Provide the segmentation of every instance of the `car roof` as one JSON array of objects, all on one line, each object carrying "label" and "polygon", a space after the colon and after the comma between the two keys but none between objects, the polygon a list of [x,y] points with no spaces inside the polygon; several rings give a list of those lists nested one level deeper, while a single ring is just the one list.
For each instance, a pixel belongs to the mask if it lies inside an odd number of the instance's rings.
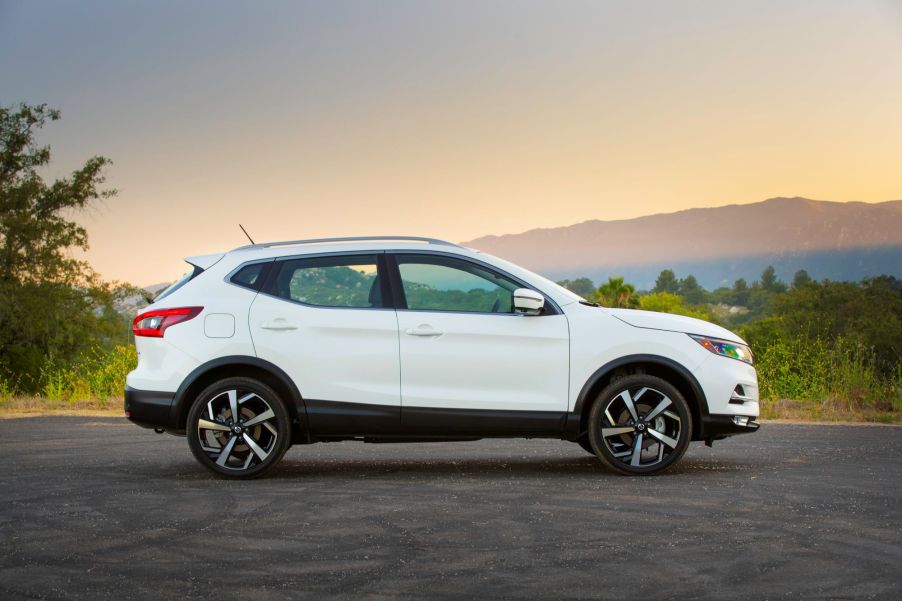
[{"label": "car roof", "polygon": [[354,237],[324,238],[260,243],[234,248],[229,254],[240,255],[243,261],[252,258],[264,258],[353,251],[425,250],[450,252],[463,255],[476,254],[480,252],[447,241],[434,238],[407,236],[358,236]]}]

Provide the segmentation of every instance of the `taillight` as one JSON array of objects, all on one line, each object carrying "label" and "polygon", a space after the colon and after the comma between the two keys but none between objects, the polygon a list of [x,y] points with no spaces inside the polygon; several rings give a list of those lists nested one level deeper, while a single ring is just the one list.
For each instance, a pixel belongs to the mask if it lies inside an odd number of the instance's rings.
[{"label": "taillight", "polygon": [[152,337],[162,337],[166,329],[171,326],[191,319],[197,316],[203,309],[203,307],[184,307],[177,308],[154,310],[139,314],[133,321],[132,329],[135,336]]}]

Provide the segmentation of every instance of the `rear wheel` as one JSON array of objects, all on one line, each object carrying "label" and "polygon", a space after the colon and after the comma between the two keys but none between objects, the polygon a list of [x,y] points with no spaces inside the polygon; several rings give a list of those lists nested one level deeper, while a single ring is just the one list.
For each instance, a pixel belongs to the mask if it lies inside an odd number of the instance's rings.
[{"label": "rear wheel", "polygon": [[631,475],[645,475],[659,473],[669,468],[681,458],[687,449],[692,435],[691,417],[687,403],[681,394],[673,385],[658,377],[645,374],[636,374],[613,381],[600,393],[590,412],[588,433],[590,442],[597,456],[610,468],[620,473]]},{"label": "rear wheel", "polygon": [[277,393],[261,382],[248,378],[235,377],[222,380],[210,386],[199,395],[189,413],[186,427],[189,446],[196,459],[203,465],[219,475],[236,478],[259,477],[280,460],[290,445],[290,417]]}]

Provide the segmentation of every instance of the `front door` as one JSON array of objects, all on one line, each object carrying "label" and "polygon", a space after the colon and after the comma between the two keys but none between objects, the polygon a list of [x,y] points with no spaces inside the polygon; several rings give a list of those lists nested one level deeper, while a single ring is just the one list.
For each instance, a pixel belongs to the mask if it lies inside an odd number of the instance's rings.
[{"label": "front door", "polygon": [[514,312],[513,293],[521,284],[481,263],[441,254],[412,253],[389,255],[397,286],[401,368],[402,423],[405,432],[439,435],[538,435],[559,433],[567,410],[569,367],[569,331],[566,317],[549,306],[545,315],[525,316]]}]

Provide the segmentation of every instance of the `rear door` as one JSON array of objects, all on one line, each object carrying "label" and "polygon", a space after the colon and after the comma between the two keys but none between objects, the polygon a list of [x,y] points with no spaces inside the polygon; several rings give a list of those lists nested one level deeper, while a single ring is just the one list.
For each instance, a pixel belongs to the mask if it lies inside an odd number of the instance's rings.
[{"label": "rear door", "polygon": [[277,260],[261,292],[252,304],[249,316],[250,328],[257,356],[284,369],[296,384],[304,399],[311,432],[320,435],[352,436],[396,432],[400,421],[399,347],[396,314],[388,301],[390,293],[384,274],[386,256],[380,252],[306,256]]},{"label": "rear door", "polygon": [[559,432],[567,410],[569,367],[569,331],[566,317],[549,302],[545,315],[525,316],[513,312],[513,291],[525,285],[483,263],[444,254],[413,253],[390,255],[398,312],[401,364],[402,422],[405,432],[428,434],[495,435],[514,434],[536,435]]}]

